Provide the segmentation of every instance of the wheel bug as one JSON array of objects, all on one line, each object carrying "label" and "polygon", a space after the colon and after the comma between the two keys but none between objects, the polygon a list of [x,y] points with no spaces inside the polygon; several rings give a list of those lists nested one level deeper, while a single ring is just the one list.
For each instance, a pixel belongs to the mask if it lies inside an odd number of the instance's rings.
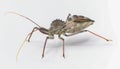
[{"label": "wheel bug", "polygon": [[35,22],[29,18],[20,14],[14,12],[10,12],[8,13],[16,14],[27,19],[39,27],[34,27],[32,31],[32,32],[29,33],[23,42],[19,49],[17,53],[16,60],[20,51],[23,46],[23,45],[28,38],[28,42],[30,42],[30,39],[32,35],[35,31],[39,31],[44,34],[47,35],[48,35],[45,40],[45,41],[42,54],[42,59],[44,56],[45,51],[47,40],[50,39],[54,39],[54,35],[58,35],[58,37],[61,41],[62,39],[63,44],[62,46],[63,54],[64,59],[65,57],[65,52],[64,54],[65,49],[64,44],[64,38],[61,37],[61,35],[68,36],[66,37],[71,36],[84,32],[88,32],[103,39],[107,41],[113,41],[111,40],[110,40],[97,34],[93,32],[88,30],[83,30],[94,23],[94,20],[91,19],[87,17],[79,15],[72,15],[71,17],[71,14],[68,14],[66,21],[63,21],[59,19],[57,19],[53,21],[52,22],[50,28],[48,29],[45,28],[40,26]]}]

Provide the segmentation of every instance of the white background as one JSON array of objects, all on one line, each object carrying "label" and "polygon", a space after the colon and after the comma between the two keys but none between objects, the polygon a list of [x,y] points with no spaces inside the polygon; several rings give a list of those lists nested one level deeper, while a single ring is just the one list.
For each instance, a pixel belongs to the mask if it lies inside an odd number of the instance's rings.
[{"label": "white background", "polygon": [[[111,0],[107,2],[106,0],[54,0],[49,0],[51,1],[45,0],[10,0],[1,0],[0,3],[0,34],[1,32],[0,41],[0,68],[3,69],[41,69],[39,68],[46,69],[97,69],[119,69],[120,59],[120,53],[119,40],[117,36],[120,34],[118,31],[119,29],[118,14],[119,10],[118,9],[119,7],[118,2]],[[62,56],[62,46],[61,48],[62,43],[61,41],[57,39],[57,35],[55,40],[48,40],[44,59],[41,59],[42,50],[44,42],[46,35],[42,34],[38,32],[34,33],[33,35],[30,43],[26,43],[22,49],[22,51],[19,56],[18,62],[16,64],[16,54],[19,47],[22,42],[27,34],[27,33],[31,32],[32,28],[36,26],[29,21],[23,18],[16,15],[11,14],[5,15],[3,14],[8,11],[13,11],[24,15],[28,17],[29,17],[35,21],[41,26],[48,28],[49,28],[50,24],[54,19],[59,18],[63,20],[65,20],[68,14],[68,13],[82,15],[89,17],[94,20],[95,20],[95,23],[87,29],[91,30],[101,35],[111,39],[114,41],[112,42],[107,42],[89,33],[84,33],[69,37],[65,37],[63,36],[65,40],[65,52],[66,56],[65,60]]]}]

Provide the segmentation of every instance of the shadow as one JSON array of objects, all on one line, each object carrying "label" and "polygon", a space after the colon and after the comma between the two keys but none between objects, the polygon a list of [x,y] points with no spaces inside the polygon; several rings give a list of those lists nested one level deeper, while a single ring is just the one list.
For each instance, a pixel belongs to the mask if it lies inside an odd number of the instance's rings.
[{"label": "shadow", "polygon": [[[89,37],[78,37],[80,38],[76,37],[78,38],[71,37],[73,38],[69,38],[65,39],[65,46],[76,46],[85,45],[89,43],[90,41],[91,43],[91,38]],[[58,47],[56,48],[61,47],[62,43],[61,40],[58,42],[54,42],[53,40],[53,43],[50,43],[48,45],[49,39],[46,45],[46,47],[50,48],[54,48]],[[37,45],[38,43],[39,45],[40,41],[32,41],[27,43],[32,43]],[[41,43],[44,44],[44,43],[45,42]],[[52,40],[50,41],[52,42]],[[93,39],[93,41],[94,41],[94,40]]]},{"label": "shadow", "polygon": [[68,46],[74,46],[83,45],[89,42],[90,40],[90,38],[89,37],[85,37],[81,39],[77,38],[74,38],[66,40],[65,45]]},{"label": "shadow", "polygon": [[[65,39],[65,47],[73,47],[73,46],[77,48],[79,47],[83,47],[81,48],[86,47],[84,48],[88,47],[86,48],[92,47],[96,48],[96,46],[102,47],[102,49],[104,45],[105,47],[108,46],[108,43],[105,42],[104,44],[104,41],[100,40],[96,39],[98,38],[93,38],[90,36],[80,36],[78,37],[74,38],[76,37],[65,38],[67,39],[63,38]],[[61,47],[62,49],[62,42],[60,41],[57,42],[56,40],[55,42],[51,40],[51,42],[46,44],[45,56],[46,55],[50,53],[57,53],[59,49],[60,50],[62,51]],[[44,44],[42,40],[42,42],[40,41],[30,41],[34,44],[37,44],[34,46],[39,46],[39,43],[43,43],[41,45],[42,45],[40,48],[41,48],[41,51],[43,49],[43,44]]]}]

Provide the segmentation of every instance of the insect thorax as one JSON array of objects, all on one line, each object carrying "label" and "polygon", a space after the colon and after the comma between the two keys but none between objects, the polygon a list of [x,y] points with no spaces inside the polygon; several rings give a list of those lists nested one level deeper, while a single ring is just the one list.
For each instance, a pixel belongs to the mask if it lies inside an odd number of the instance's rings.
[{"label": "insect thorax", "polygon": [[63,27],[65,26],[65,22],[59,19],[55,19],[57,20],[52,21],[51,26],[49,30],[49,33],[52,34],[62,34],[62,32],[61,32]]}]

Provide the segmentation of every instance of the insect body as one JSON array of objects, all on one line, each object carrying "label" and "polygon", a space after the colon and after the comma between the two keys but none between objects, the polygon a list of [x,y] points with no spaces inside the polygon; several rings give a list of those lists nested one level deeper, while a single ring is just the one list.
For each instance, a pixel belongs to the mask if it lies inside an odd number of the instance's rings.
[{"label": "insect body", "polygon": [[[83,16],[77,15],[72,15],[71,17],[71,14],[68,15],[66,21],[63,21],[59,19],[57,19],[53,21],[52,22],[49,29],[47,29],[43,27],[39,26],[39,25],[29,18],[27,17],[14,12],[8,12],[11,13],[16,14],[25,18],[29,20],[33,23],[37,25],[39,27],[34,27],[31,33],[29,33],[25,40],[28,38],[28,42],[29,42],[31,37],[33,33],[33,32],[37,31],[37,30],[46,35],[48,36],[46,37],[43,49],[42,57],[43,59],[46,45],[48,39],[54,39],[54,35],[58,35],[58,37],[61,41],[62,39],[63,45],[62,44],[63,51],[63,55],[64,59],[65,57],[64,49],[65,51],[64,43],[64,39],[60,36],[62,35],[66,36],[70,36],[78,34],[84,32],[88,32],[97,36],[101,38],[106,40],[107,41],[112,41],[108,39],[106,39],[106,38],[99,35],[91,31],[87,30],[84,29],[86,28],[93,24],[94,22],[95,21],[91,19]],[[19,53],[21,48],[22,48],[23,45],[22,45],[18,51],[17,55],[17,57]],[[24,42],[25,42],[24,40],[23,44]]]}]

